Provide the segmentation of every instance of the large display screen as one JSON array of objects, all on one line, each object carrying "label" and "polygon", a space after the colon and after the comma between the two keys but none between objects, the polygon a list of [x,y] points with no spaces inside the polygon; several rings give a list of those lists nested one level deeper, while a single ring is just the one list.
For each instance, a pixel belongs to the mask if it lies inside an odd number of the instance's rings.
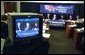
[{"label": "large display screen", "polygon": [[50,13],[63,14],[73,14],[74,6],[75,5],[50,5],[44,4],[40,4],[40,13]]},{"label": "large display screen", "polygon": [[27,37],[31,37],[35,36],[39,34],[39,18],[35,18],[27,17],[19,17],[15,19],[16,27],[16,38],[22,38]]}]

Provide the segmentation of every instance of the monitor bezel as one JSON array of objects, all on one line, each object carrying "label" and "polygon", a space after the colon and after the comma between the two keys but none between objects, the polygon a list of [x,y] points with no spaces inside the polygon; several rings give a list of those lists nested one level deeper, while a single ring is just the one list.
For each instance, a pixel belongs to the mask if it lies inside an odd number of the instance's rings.
[{"label": "monitor bezel", "polygon": [[[42,37],[42,16],[39,16],[39,15],[18,15],[18,16],[12,16],[12,21],[13,23],[12,23],[13,26],[12,26],[12,29],[13,29],[13,38],[14,40],[18,40],[19,41],[19,40],[30,40],[30,39],[36,39],[36,38],[39,38]],[[13,18],[13,17],[29,17],[29,18],[39,18],[39,34],[35,36],[32,36],[32,37],[25,37],[25,38],[16,38],[16,24],[15,24],[15,21],[16,19],[21,19],[21,18]],[[23,19],[23,18],[22,19]]]}]

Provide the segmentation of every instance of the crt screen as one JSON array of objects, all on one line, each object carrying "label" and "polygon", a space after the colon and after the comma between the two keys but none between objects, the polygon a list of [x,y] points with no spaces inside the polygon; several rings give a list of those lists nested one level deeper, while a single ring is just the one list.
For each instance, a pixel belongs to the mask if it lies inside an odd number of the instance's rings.
[{"label": "crt screen", "polygon": [[39,18],[20,18],[15,20],[16,24],[16,38],[31,37],[32,37],[39,34]]}]

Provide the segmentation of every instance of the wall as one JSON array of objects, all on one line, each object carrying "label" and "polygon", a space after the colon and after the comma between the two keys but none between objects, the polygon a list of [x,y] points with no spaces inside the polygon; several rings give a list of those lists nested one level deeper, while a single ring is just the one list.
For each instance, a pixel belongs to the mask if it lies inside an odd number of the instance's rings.
[{"label": "wall", "polygon": [[[38,12],[39,14],[39,7],[40,3],[31,3],[25,2],[21,2],[21,9],[20,7],[22,13],[23,12]],[[73,16],[74,20],[76,15],[80,15],[80,17],[84,17],[84,5],[82,4],[68,4],[70,5],[74,5],[74,12]],[[47,4],[46,2],[45,4]],[[56,5],[58,5],[57,3]],[[65,5],[67,5],[66,3]],[[62,4],[61,3],[61,5],[62,5]]]},{"label": "wall", "polygon": [[4,15],[4,2],[2,0],[1,5],[1,15]]},{"label": "wall", "polygon": [[[32,3],[26,2],[16,1],[17,5],[16,4],[17,8],[16,6],[16,12],[38,12],[39,14],[39,4],[41,3]],[[74,4],[75,6],[74,17],[76,15],[80,15],[80,17],[84,17],[84,4]],[[1,1],[1,15],[5,14],[4,13],[4,1]],[[47,4],[52,4],[52,3],[44,3]],[[54,4],[55,4],[54,2],[53,5]],[[61,4],[62,3],[60,3],[60,4]],[[72,2],[72,4],[73,4],[73,3]],[[56,4],[57,4],[57,3],[56,3]],[[59,3],[58,3],[58,4],[59,4]]]},{"label": "wall", "polygon": [[[10,2],[11,4],[11,2],[16,3],[16,12],[20,12],[20,1],[13,1],[15,2],[11,1],[12,2],[8,1],[1,1],[1,15],[4,15],[6,11],[5,10],[6,7],[4,7],[4,3],[6,2]],[[14,9],[15,11],[15,7],[11,7]],[[8,10],[10,11],[9,7]]]},{"label": "wall", "polygon": [[79,13],[82,19],[83,17],[84,19],[84,5],[82,3],[80,6],[80,13]]},{"label": "wall", "polygon": [[20,7],[22,13],[23,12],[38,12],[39,14],[39,5],[36,3],[31,3],[25,2],[21,2],[21,9]]}]

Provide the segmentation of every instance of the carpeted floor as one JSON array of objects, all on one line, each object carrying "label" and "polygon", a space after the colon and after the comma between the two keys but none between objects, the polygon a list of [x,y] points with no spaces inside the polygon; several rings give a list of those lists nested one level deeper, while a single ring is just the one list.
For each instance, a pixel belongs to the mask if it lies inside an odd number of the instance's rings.
[{"label": "carpeted floor", "polygon": [[65,30],[57,30],[53,29],[55,30],[51,29],[50,28],[49,32],[51,35],[51,36],[49,40],[49,47],[48,54],[82,54],[82,52],[80,52],[77,48],[76,50],[73,46],[73,42],[72,39],[67,39],[65,35]]},{"label": "carpeted floor", "polygon": [[[37,43],[33,44],[33,47],[31,46],[31,48],[29,47],[29,44],[27,45],[22,46],[23,47],[22,51],[24,51],[25,52],[26,51],[27,54],[28,52],[30,53],[31,52],[32,54],[36,54],[36,53],[39,54],[39,53],[42,53],[45,54],[46,53],[46,54],[84,54],[77,49],[76,49],[73,47],[73,42],[72,39],[69,38],[68,40],[65,35],[65,30],[63,29],[63,30],[60,29],[60,30],[59,29],[56,30],[55,29],[50,29],[48,32],[49,33],[51,34],[51,37],[49,38],[48,42],[50,44],[44,43],[43,44],[41,42],[36,44]],[[17,50],[17,48],[19,49],[18,46],[17,46],[16,50],[13,51],[16,51]],[[10,53],[10,51],[8,51],[8,49],[6,51]],[[24,48],[26,46],[26,49]],[[7,42],[9,42],[8,40]],[[30,50],[29,52],[28,50]],[[31,52],[31,50],[33,51]],[[8,44],[9,45],[10,43]],[[26,49],[28,49],[26,50]],[[6,44],[5,45],[6,45]],[[38,44],[38,45],[37,44]],[[35,47],[34,47],[35,46]],[[15,49],[15,48],[14,48]],[[21,53],[21,52],[20,53]]]}]

